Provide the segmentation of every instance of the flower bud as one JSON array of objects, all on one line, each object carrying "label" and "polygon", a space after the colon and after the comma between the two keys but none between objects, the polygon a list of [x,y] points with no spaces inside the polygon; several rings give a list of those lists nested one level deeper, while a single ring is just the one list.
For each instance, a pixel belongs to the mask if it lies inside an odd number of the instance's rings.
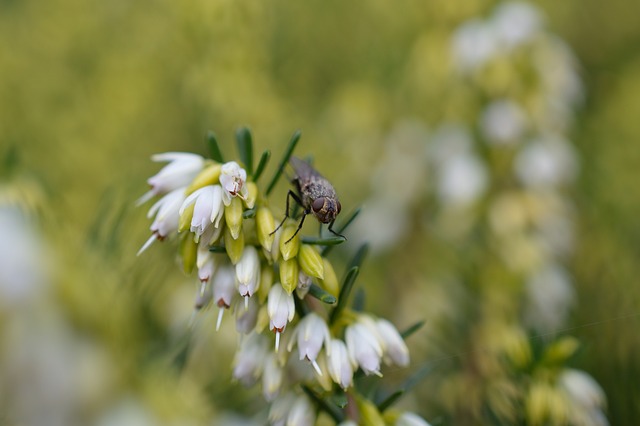
[{"label": "flower bud", "polygon": [[297,229],[297,225],[289,225],[284,227],[282,234],[280,237],[280,251],[282,255],[284,260],[288,260],[295,257],[298,253],[300,243],[299,240],[299,234],[294,235]]},{"label": "flower bud", "polygon": [[265,304],[270,289],[273,283],[274,279],[274,275],[273,268],[269,267],[261,268],[260,285],[258,289],[258,297],[261,304]]},{"label": "flower bud", "polygon": [[186,190],[185,194],[188,195],[203,187],[210,185],[214,185],[218,183],[221,170],[221,164],[212,164],[202,170],[193,180]]},{"label": "flower bud", "polygon": [[238,262],[242,255],[245,246],[244,241],[244,236],[241,232],[238,239],[234,239],[231,233],[229,227],[225,227],[224,234],[225,249],[231,261],[234,265]]},{"label": "flower bud", "polygon": [[229,228],[234,239],[237,239],[240,234],[242,228],[243,216],[242,218],[243,209],[241,200],[237,198],[232,198],[229,204],[225,206],[225,209],[224,209],[227,226]]},{"label": "flower bud", "polygon": [[247,190],[247,194],[243,201],[245,206],[249,209],[253,208],[258,195],[258,189],[257,185],[253,182],[247,182],[246,185]]},{"label": "flower bud", "polygon": [[275,228],[275,221],[272,213],[268,207],[260,207],[256,213],[256,224],[258,240],[263,248],[271,253],[275,234],[271,234]]},{"label": "flower bud", "polygon": [[385,426],[384,420],[381,414],[373,403],[367,399],[363,398],[357,398],[357,405],[360,415],[360,423],[369,426]]},{"label": "flower bud", "polygon": [[282,286],[289,295],[297,288],[299,268],[296,258],[280,262],[280,279]]},{"label": "flower bud", "polygon": [[319,280],[321,287],[333,296],[338,297],[340,291],[339,284],[335,271],[332,265],[328,259],[322,258],[323,262],[324,278]]},{"label": "flower bud", "polygon": [[182,232],[190,229],[191,222],[194,212],[195,204],[189,204],[185,209],[181,209],[182,211],[180,214],[178,232]]},{"label": "flower bud", "polygon": [[300,267],[307,275],[321,279],[324,279],[324,263],[322,257],[315,249],[315,248],[309,245],[303,244],[299,249],[298,256],[298,260]]},{"label": "flower bud", "polygon": [[181,241],[180,249],[180,253],[182,258],[183,266],[183,270],[185,274],[190,275],[196,265],[198,244],[194,240],[193,234],[188,233],[184,235]]}]

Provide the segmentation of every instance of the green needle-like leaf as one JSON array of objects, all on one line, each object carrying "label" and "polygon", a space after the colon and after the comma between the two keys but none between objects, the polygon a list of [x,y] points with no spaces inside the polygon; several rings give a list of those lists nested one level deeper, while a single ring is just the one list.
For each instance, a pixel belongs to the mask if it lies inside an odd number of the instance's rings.
[{"label": "green needle-like leaf", "polygon": [[354,284],[359,272],[359,268],[357,266],[353,266],[347,273],[340,291],[338,302],[330,317],[330,322],[331,324],[337,319],[344,308],[346,307],[348,299]]},{"label": "green needle-like leaf", "polygon": [[402,396],[410,391],[430,373],[432,369],[431,364],[426,364],[412,375],[392,393],[377,404],[379,411],[382,412],[391,406]]},{"label": "green needle-like leaf", "polygon": [[[340,225],[335,231],[337,234],[342,234],[361,212],[361,208],[359,207],[352,212],[345,221],[345,222]],[[332,250],[332,246],[328,246],[323,249],[321,254],[324,256],[328,255],[328,253]]]},{"label": "green needle-like leaf", "polygon": [[242,217],[245,219],[252,218],[256,216],[256,213],[257,211],[255,207],[254,208],[246,210],[242,213]]},{"label": "green needle-like leaf", "polygon": [[253,176],[253,149],[252,136],[250,130],[246,127],[242,127],[237,130],[236,135],[238,150],[241,160],[246,168],[248,176]]},{"label": "green needle-like leaf", "polygon": [[362,312],[364,309],[366,296],[365,292],[363,288],[359,288],[356,293],[355,292],[354,299],[352,305],[352,309],[357,312]]},{"label": "green needle-like leaf", "polygon": [[209,148],[211,158],[219,163],[224,163],[224,159],[218,143],[216,137],[215,132],[209,131],[206,137]]},{"label": "green needle-like leaf", "polygon": [[210,246],[209,249],[210,252],[219,253],[226,253],[226,248],[223,246]]},{"label": "green needle-like leaf", "polygon": [[323,237],[318,237],[302,236],[302,243],[307,244],[314,245],[318,245],[331,246],[341,244],[347,240],[343,237],[336,237],[338,236],[331,237],[321,238]]},{"label": "green needle-like leaf", "polygon": [[417,331],[424,326],[425,322],[426,321],[422,320],[415,323],[400,333],[403,339],[407,340],[406,339]]},{"label": "green needle-like leaf", "polygon": [[384,412],[384,411],[395,403],[405,392],[405,391],[401,389],[394,392],[377,405],[377,407],[380,412]]},{"label": "green needle-like leaf", "polygon": [[352,268],[352,267],[356,267],[360,268],[367,254],[369,249],[369,245],[365,243],[358,250],[351,261],[348,267],[348,270]]},{"label": "green needle-like leaf", "polygon": [[297,130],[293,135],[286,150],[280,163],[271,181],[268,186],[266,191],[266,195],[269,195],[274,188],[280,176],[282,175],[284,168],[288,162],[301,136],[300,130]]},{"label": "green needle-like leaf", "polygon": [[335,304],[337,300],[335,296],[331,295],[319,286],[315,284],[310,285],[309,294],[322,302],[329,304]]},{"label": "green needle-like leaf", "polygon": [[265,150],[267,151],[264,151],[261,157],[255,172],[253,176],[253,181],[256,182],[259,178],[264,170],[270,158],[271,154],[270,150]]},{"label": "green needle-like leaf", "polygon": [[302,388],[305,393],[313,400],[320,409],[325,411],[328,415],[332,417],[336,424],[340,423],[344,420],[344,416],[338,407],[331,402],[322,398],[318,395],[311,389],[307,386],[303,385]]}]

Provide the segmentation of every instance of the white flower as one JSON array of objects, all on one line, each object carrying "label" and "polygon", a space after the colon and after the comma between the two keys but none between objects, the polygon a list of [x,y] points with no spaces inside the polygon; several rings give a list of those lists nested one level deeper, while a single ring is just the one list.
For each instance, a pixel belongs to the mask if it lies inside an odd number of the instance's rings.
[{"label": "white flower", "polygon": [[529,143],[519,151],[514,163],[516,173],[519,178],[525,185],[535,188],[547,188],[563,184],[569,183],[575,179],[578,167],[576,155],[570,144],[560,137],[552,136],[535,140]]},{"label": "white flower", "polygon": [[419,416],[413,413],[405,412],[396,420],[395,426],[429,426],[431,425]]},{"label": "white flower", "polygon": [[246,171],[239,166],[236,162],[232,161],[221,166],[221,174],[219,179],[223,189],[224,189],[223,196],[223,201],[227,207],[230,203],[233,196],[238,196],[244,200],[248,194],[248,191],[245,185],[247,177]]},{"label": "white flower", "polygon": [[262,361],[268,356],[268,339],[265,335],[253,332],[243,339],[237,352],[234,361],[233,377],[247,386],[251,386],[255,383],[262,373],[263,365]]},{"label": "white flower", "polygon": [[142,204],[154,196],[164,194],[179,188],[188,186],[204,166],[204,158],[198,155],[190,153],[172,152],[157,154],[152,156],[152,160],[156,162],[170,162],[157,173],[146,181],[152,188],[138,200],[138,204]]},{"label": "white flower", "polygon": [[296,399],[295,395],[290,392],[277,396],[270,406],[269,412],[268,416],[269,424],[273,426],[285,426],[286,420],[293,405]]},{"label": "white flower", "polygon": [[345,338],[351,364],[360,366],[367,375],[374,374],[381,376],[380,369],[380,363],[383,353],[382,347],[374,330],[359,321],[347,327],[345,334]]},{"label": "white flower", "polygon": [[295,313],[295,303],[292,295],[287,293],[278,282],[271,287],[268,297],[268,302],[267,311],[270,321],[270,330],[273,330],[276,334],[276,351],[278,350],[279,346],[280,333],[283,332],[288,322],[292,321]]},{"label": "white flower", "polygon": [[195,203],[191,224],[190,231],[195,233],[198,239],[212,223],[218,229],[220,221],[223,216],[224,212],[222,201],[222,195],[223,191],[219,185],[208,185],[195,191],[186,198],[179,211],[181,216],[187,207]]},{"label": "white flower", "polygon": [[215,276],[213,283],[213,297],[214,303],[219,307],[219,313],[216,325],[216,331],[220,328],[221,321],[225,309],[227,309],[231,306],[233,295],[236,294],[235,281],[235,272],[231,266],[226,265],[219,268]]},{"label": "white flower", "polygon": [[301,320],[295,330],[291,338],[288,350],[291,351],[295,342],[297,342],[300,360],[305,359],[309,360],[318,374],[323,376],[316,360],[324,342],[326,349],[329,353],[330,334],[326,323],[321,317],[314,313],[310,313]]},{"label": "white flower", "polygon": [[541,25],[541,19],[537,9],[528,2],[520,1],[502,3],[496,10],[490,22],[494,29],[500,42],[508,48],[513,48],[532,39],[540,29]]},{"label": "white flower", "polygon": [[150,228],[152,235],[146,243],[142,246],[136,255],[139,255],[151,245],[156,239],[163,240],[171,233],[177,231],[179,223],[179,211],[184,199],[184,194],[185,188],[179,188],[168,193],[154,204],[150,209],[147,215],[148,218],[156,216]]},{"label": "white flower", "polygon": [[286,426],[313,426],[315,422],[315,412],[313,406],[306,396],[300,395],[294,402],[287,418]]},{"label": "white flower", "polygon": [[507,99],[495,100],[487,106],[483,112],[481,123],[482,130],[489,144],[502,145],[517,144],[525,131],[526,125],[526,112],[515,102]]},{"label": "white flower", "polygon": [[252,246],[245,246],[245,247],[241,257],[235,267],[238,286],[238,290],[241,296],[246,298],[252,296],[259,287],[260,283],[260,263],[257,250]]},{"label": "white flower", "polygon": [[397,330],[389,321],[382,319],[378,319],[375,324],[377,328],[378,334],[383,344],[383,351],[386,361],[390,360],[397,365],[404,367],[408,366],[410,360],[407,346]]},{"label": "white flower", "polygon": [[266,400],[270,402],[274,400],[279,393],[283,379],[283,369],[278,363],[276,354],[272,353],[265,358],[264,362],[262,379],[263,393]]},{"label": "white flower", "polygon": [[525,286],[527,301],[525,311],[525,318],[528,324],[542,334],[552,332],[562,327],[568,315],[571,305],[575,298],[575,292],[572,286],[571,278],[567,272],[561,265],[553,263],[547,263],[536,270],[527,280]]},{"label": "white flower", "polygon": [[198,276],[201,282],[207,282],[215,271],[215,265],[213,256],[209,256],[207,260],[200,266],[198,266]]},{"label": "white flower", "polygon": [[582,371],[574,369],[565,369],[559,377],[559,381],[560,385],[575,403],[586,409],[600,408],[604,406],[606,399],[604,392],[598,383],[588,374]]},{"label": "white flower", "polygon": [[455,63],[462,71],[472,71],[482,66],[497,54],[498,50],[498,46],[496,34],[491,27],[479,20],[472,20],[467,22],[457,29],[454,35],[452,48]]},{"label": "white flower", "polygon": [[332,339],[329,345],[330,349],[328,352],[328,366],[329,374],[334,382],[341,386],[343,389],[347,389],[352,383],[353,373],[353,367],[349,358],[347,347],[344,342],[338,339]]},{"label": "white flower", "polygon": [[443,203],[455,205],[463,205],[471,203],[478,199],[485,191],[487,187],[487,172],[483,163],[473,153],[462,153],[449,159],[440,165],[437,178],[437,189],[438,195]]},{"label": "white flower", "polygon": [[238,300],[234,309],[236,316],[236,329],[239,333],[246,334],[250,333],[255,328],[257,321],[259,309],[259,305],[255,300],[255,298],[244,298],[245,302],[243,308],[239,307],[242,302]]}]

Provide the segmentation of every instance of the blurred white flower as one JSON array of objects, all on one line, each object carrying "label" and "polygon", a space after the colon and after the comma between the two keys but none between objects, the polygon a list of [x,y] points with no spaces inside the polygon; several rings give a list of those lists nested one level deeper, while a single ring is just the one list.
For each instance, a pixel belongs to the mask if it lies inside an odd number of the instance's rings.
[{"label": "blurred white flower", "polygon": [[325,345],[327,352],[330,352],[329,344],[331,339],[328,327],[326,323],[321,317],[314,313],[310,313],[301,320],[291,336],[290,342],[287,349],[291,351],[295,343],[297,343],[299,352],[299,360],[306,359],[310,361],[318,374],[323,375],[316,360],[323,344]]},{"label": "blurred white flower", "polygon": [[267,311],[270,321],[270,330],[273,330],[276,334],[276,342],[275,347],[277,352],[279,348],[280,335],[284,330],[288,322],[292,321],[295,313],[295,303],[292,295],[286,292],[279,283],[275,283],[269,291],[268,300]]},{"label": "blurred white flower", "polygon": [[344,342],[338,339],[332,339],[329,345],[330,349],[328,352],[328,366],[329,374],[334,382],[341,386],[343,389],[347,389],[352,384],[353,374],[353,367],[350,360],[347,348]]},{"label": "blurred white flower", "polygon": [[484,164],[473,153],[462,153],[451,158],[447,161],[441,164],[437,172],[437,193],[442,203],[454,205],[465,205],[470,204],[477,200],[483,195],[487,188],[488,182],[487,172]]},{"label": "blurred white flower", "polygon": [[243,199],[247,198],[248,192],[245,184],[247,177],[246,171],[238,165],[238,163],[231,161],[222,165],[220,178],[219,179],[223,189],[223,194],[222,194],[224,205],[229,206],[232,197],[238,196]]},{"label": "blurred white flower", "polygon": [[512,48],[531,40],[541,29],[542,20],[537,8],[533,6],[530,2],[518,1],[511,1],[500,4],[496,9],[489,23],[493,27],[501,45],[508,48]]},{"label": "blurred white flower", "polygon": [[179,210],[185,198],[184,192],[186,188],[182,187],[171,191],[155,203],[150,209],[147,215],[148,218],[156,216],[150,228],[152,235],[136,254],[139,255],[147,249],[156,239],[162,241],[170,234],[177,231],[179,223]]},{"label": "blurred white flower", "polygon": [[244,304],[241,300],[237,299],[236,305],[234,309],[236,317],[236,331],[243,334],[247,334],[254,330],[257,323],[258,313],[260,308],[258,302],[254,298],[244,297]]},{"label": "blurred white flower", "polygon": [[492,101],[484,110],[481,119],[481,128],[488,143],[499,145],[510,145],[519,143],[526,129],[527,121],[526,114],[518,104],[511,100],[505,99]]},{"label": "blurred white flower", "polygon": [[556,331],[564,324],[575,296],[570,277],[560,265],[554,264],[548,264],[537,270],[526,282],[526,292],[527,302],[525,312],[525,318],[528,324],[541,333],[546,333]]},{"label": "blurred white flower", "polygon": [[285,426],[287,418],[295,401],[296,401],[296,397],[292,392],[288,392],[277,396],[270,406],[268,417],[269,423],[272,426]]},{"label": "blurred white flower", "polygon": [[311,403],[307,397],[300,394],[294,402],[287,418],[286,426],[313,426],[315,422],[315,411]]},{"label": "blurred white flower", "polygon": [[351,363],[360,367],[368,375],[375,374],[381,377],[380,368],[380,364],[383,353],[382,347],[378,337],[374,330],[359,322],[355,322],[347,327],[345,333],[345,339],[348,352]]},{"label": "blurred white flower", "polygon": [[235,287],[235,272],[232,266],[226,265],[219,268],[216,274],[212,285],[213,297],[214,303],[218,306],[219,310],[216,326],[216,330],[219,330],[224,310],[230,308],[234,294],[238,294]]},{"label": "blurred white flower", "polygon": [[396,420],[395,426],[429,426],[431,425],[419,416],[413,413],[409,412],[405,412]]},{"label": "blurred white flower", "polygon": [[158,173],[147,180],[148,184],[151,186],[151,190],[144,194],[138,201],[138,205],[145,202],[154,196],[161,195],[179,188],[188,186],[204,166],[204,158],[196,154],[179,152],[168,152],[152,155],[152,160],[156,162],[169,162]]},{"label": "blurred white flower", "polygon": [[283,380],[283,369],[279,364],[275,353],[270,353],[264,360],[264,365],[263,370],[262,381],[263,395],[267,401],[271,402],[278,396]]},{"label": "blurred white flower", "polygon": [[588,374],[582,371],[574,369],[565,369],[561,374],[559,378],[559,385],[564,390],[571,400],[577,407],[576,414],[581,417],[581,424],[585,424],[591,426],[604,426],[609,424],[602,410],[606,404],[606,397],[600,385]]},{"label": "blurred white flower", "polygon": [[195,191],[186,198],[180,208],[179,213],[181,216],[189,205],[195,204],[191,222],[190,231],[196,234],[196,241],[199,241],[200,236],[204,234],[206,229],[212,225],[217,229],[224,214],[224,210],[222,200],[223,189],[218,185],[207,185]]},{"label": "blurred white flower", "polygon": [[257,251],[254,246],[246,245],[242,254],[242,255],[235,268],[238,285],[238,290],[241,296],[246,298],[252,296],[259,287],[260,283],[260,262]]},{"label": "blurred white flower", "polygon": [[244,337],[235,355],[233,373],[233,377],[238,380],[246,386],[250,386],[255,383],[262,373],[264,364],[263,363],[264,359],[268,356],[270,352],[268,348],[268,339],[265,335],[253,332]]},{"label": "blurred white flower", "polygon": [[453,37],[453,44],[452,46],[454,61],[458,68],[463,71],[474,71],[482,66],[498,53],[498,47],[497,38],[493,28],[480,20],[474,19],[465,23],[457,29]]},{"label": "blurred white flower", "polygon": [[526,144],[518,153],[514,163],[516,175],[526,185],[533,188],[546,188],[571,183],[576,177],[578,165],[576,155],[571,145],[561,137],[551,136],[536,139]]},{"label": "blurred white flower", "polygon": [[375,323],[380,339],[383,344],[383,352],[385,360],[388,364],[393,363],[399,366],[404,367],[408,366],[410,360],[409,351],[405,343],[397,329],[389,321],[382,319],[375,320]]}]

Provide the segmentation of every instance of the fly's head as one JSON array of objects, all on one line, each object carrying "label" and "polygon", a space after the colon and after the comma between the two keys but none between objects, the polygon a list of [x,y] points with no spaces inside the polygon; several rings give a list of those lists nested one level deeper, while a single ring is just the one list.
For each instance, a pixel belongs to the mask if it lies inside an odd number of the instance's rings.
[{"label": "fly's head", "polygon": [[341,208],[341,204],[337,199],[328,197],[318,197],[312,201],[311,205],[311,209],[314,216],[321,222],[326,224],[334,221],[337,216],[340,212]]}]

